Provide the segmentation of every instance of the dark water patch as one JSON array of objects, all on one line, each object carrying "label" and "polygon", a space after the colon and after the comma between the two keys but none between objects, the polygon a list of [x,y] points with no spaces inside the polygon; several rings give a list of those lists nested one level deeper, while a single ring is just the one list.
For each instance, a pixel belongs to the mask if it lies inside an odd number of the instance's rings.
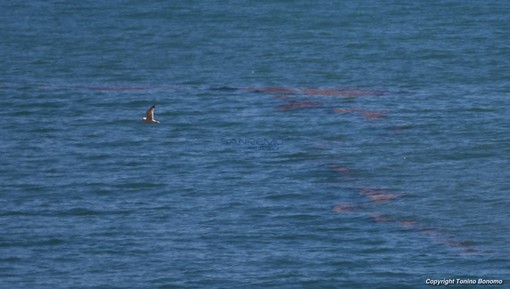
[{"label": "dark water patch", "polygon": [[40,212],[34,211],[4,211],[0,213],[0,216],[5,217],[27,217],[40,216],[41,214]]},{"label": "dark water patch", "polygon": [[[37,247],[35,248],[50,246],[60,246],[66,243],[66,241],[65,240],[53,238],[41,240],[39,238],[35,238],[29,241],[16,242],[0,241],[0,248],[7,247],[18,247],[22,248],[29,247]],[[11,259],[16,259],[14,260],[15,262],[17,258],[8,258]]]},{"label": "dark water patch", "polygon": [[78,207],[70,209],[61,211],[49,211],[45,214],[49,216],[70,217],[98,217],[102,216],[121,215],[128,215],[133,212],[129,210],[95,210],[82,207]]},{"label": "dark water patch", "polygon": [[239,90],[239,88],[230,87],[226,86],[222,86],[218,87],[212,87],[209,89],[213,91],[228,92],[235,92]]},{"label": "dark water patch", "polygon": [[152,189],[163,188],[165,185],[162,183],[142,182],[124,182],[126,183],[116,184],[114,188],[131,190],[135,190],[137,191],[141,189],[148,190]]},{"label": "dark water patch", "polygon": [[[7,257],[5,258],[0,258],[0,262],[4,262],[11,263],[19,262],[23,260],[22,258],[14,257]],[[6,268],[2,268],[1,270],[0,268],[0,271],[8,271],[10,270]]]}]

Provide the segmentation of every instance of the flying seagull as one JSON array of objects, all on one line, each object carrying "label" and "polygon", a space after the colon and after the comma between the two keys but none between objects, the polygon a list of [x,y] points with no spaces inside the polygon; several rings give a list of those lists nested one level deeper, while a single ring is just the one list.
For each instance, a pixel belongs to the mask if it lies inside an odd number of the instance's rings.
[{"label": "flying seagull", "polygon": [[159,121],[154,119],[154,113],[155,105],[154,103],[146,112],[146,117],[143,117],[142,121],[148,123],[160,123]]}]

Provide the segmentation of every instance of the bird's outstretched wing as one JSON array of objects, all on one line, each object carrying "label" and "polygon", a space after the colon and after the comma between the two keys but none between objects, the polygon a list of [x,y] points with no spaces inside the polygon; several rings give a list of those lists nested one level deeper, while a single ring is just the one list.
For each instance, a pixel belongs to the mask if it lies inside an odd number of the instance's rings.
[{"label": "bird's outstretched wing", "polygon": [[155,104],[151,106],[146,112],[146,119],[149,120],[154,120],[154,114]]}]

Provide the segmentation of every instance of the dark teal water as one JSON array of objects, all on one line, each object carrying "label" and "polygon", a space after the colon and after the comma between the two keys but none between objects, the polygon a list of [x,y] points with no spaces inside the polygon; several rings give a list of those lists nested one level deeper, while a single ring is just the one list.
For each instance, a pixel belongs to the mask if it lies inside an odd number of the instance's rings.
[{"label": "dark teal water", "polygon": [[[426,279],[502,279],[505,283],[492,289],[508,286],[510,265],[510,194],[510,29],[510,4],[506,1],[374,1],[129,1],[1,1],[0,6],[0,175],[0,288],[429,288]],[[156,103],[157,125],[142,124],[140,120],[151,103]]]}]

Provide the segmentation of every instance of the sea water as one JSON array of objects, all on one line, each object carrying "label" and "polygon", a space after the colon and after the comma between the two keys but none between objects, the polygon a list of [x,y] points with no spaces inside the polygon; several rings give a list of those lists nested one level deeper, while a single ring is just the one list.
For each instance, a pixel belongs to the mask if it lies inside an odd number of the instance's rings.
[{"label": "sea water", "polygon": [[[0,206],[0,288],[425,288],[451,280],[503,280],[502,288],[509,282],[510,130],[510,28],[510,4],[506,1],[374,1],[119,1],[1,1],[0,6]],[[158,126],[140,122],[146,109],[155,103]]]}]

